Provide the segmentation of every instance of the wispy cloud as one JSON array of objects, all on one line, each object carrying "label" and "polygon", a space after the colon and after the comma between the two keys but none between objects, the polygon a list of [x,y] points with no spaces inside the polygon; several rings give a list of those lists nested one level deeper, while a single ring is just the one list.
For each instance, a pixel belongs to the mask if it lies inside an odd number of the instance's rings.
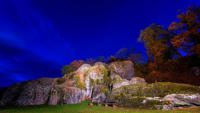
[{"label": "wispy cloud", "polygon": [[[1,81],[10,81],[6,83],[9,85],[12,83],[27,80],[34,79],[47,76],[50,77],[55,77],[60,76],[60,68],[66,63],[68,59],[72,58],[73,54],[73,50],[70,44],[67,40],[68,39],[63,37],[56,29],[50,19],[46,17],[31,4],[31,0],[0,0],[0,16],[1,14],[0,23],[0,77]],[[5,82],[3,83],[0,86],[5,86]]]}]

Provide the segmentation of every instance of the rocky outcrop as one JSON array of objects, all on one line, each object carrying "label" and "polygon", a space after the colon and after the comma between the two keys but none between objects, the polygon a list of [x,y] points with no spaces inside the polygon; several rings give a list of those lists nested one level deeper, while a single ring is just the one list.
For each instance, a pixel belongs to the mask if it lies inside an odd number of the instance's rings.
[{"label": "rocky outcrop", "polygon": [[119,88],[123,86],[135,84],[146,83],[144,79],[139,77],[133,77],[130,81],[126,79],[122,79],[119,75],[115,75],[114,79],[113,80],[113,89]]},{"label": "rocky outcrop", "polygon": [[61,84],[56,84],[51,90],[49,98],[48,105],[52,105],[65,104],[74,104],[82,102],[83,100],[86,96],[86,91],[82,89],[75,87],[74,82],[71,80],[67,80]]},{"label": "rocky outcrop", "polygon": [[50,79],[46,78],[35,80],[28,81],[10,86],[4,94],[2,99],[0,101],[0,105],[15,105],[22,106],[46,104],[52,105],[63,104],[72,104],[79,103],[88,98],[91,98],[93,102],[101,102],[105,101],[107,94],[110,93],[110,88],[108,92],[108,83],[113,85],[113,89],[119,88],[126,85],[143,82],[145,82],[139,79],[131,79],[134,75],[133,63],[130,61],[118,61],[110,64],[109,65],[101,62],[96,62],[94,66],[88,64],[84,64],[79,68],[75,71],[68,74],[61,78]]},{"label": "rocky outcrop", "polygon": [[114,79],[113,80],[113,89],[115,89],[123,86],[130,85],[129,82],[130,81],[126,79],[122,79],[119,75],[115,75]]},{"label": "rocky outcrop", "polygon": [[14,84],[7,88],[7,89],[2,96],[0,103],[0,106],[10,105],[14,105],[16,100],[16,97],[17,99],[20,93],[20,85],[22,84],[18,83],[16,84]]},{"label": "rocky outcrop", "polygon": [[[92,98],[94,102],[101,102],[105,100],[105,91],[106,87],[103,84],[103,79],[106,75],[107,77],[108,72],[107,68],[106,68],[104,63],[99,62],[94,65],[95,66],[90,66],[89,64],[85,64],[80,67],[77,71],[73,72],[74,75],[71,81],[69,80],[67,80],[63,83],[55,86],[51,91],[49,102],[48,104],[50,105],[65,104],[72,104],[79,103],[88,98]],[[66,83],[72,82],[74,82],[70,85]]]},{"label": "rocky outcrop", "polygon": [[193,107],[200,106],[200,94],[168,94],[170,95],[166,95],[163,99],[165,101],[166,101],[170,102],[173,106],[174,107]]},{"label": "rocky outcrop", "polygon": [[129,82],[130,86],[132,84],[145,83],[146,83],[145,79],[140,77],[133,77]]},{"label": "rocky outcrop", "polygon": [[97,85],[94,89],[93,91],[92,98],[92,102],[98,103],[103,102],[104,102],[106,98],[107,88],[105,86],[101,85]]},{"label": "rocky outcrop", "polygon": [[117,88],[113,90],[109,99],[110,101],[115,102],[118,106],[129,107],[151,108],[153,109],[154,108],[166,110],[175,109],[178,107],[187,107],[200,106],[200,89],[198,86],[194,86],[186,84],[182,84],[166,82],[156,82],[158,83],[148,84],[144,84],[146,83],[127,85],[123,86],[119,88]]},{"label": "rocky outcrop", "polygon": [[47,99],[48,101],[49,94],[54,85],[54,79],[46,78],[42,78],[37,80],[32,80],[30,81],[17,84],[15,84],[9,87],[4,94],[0,102],[1,107],[2,106],[9,105],[23,106],[34,105],[39,105],[47,103]]},{"label": "rocky outcrop", "polygon": [[119,75],[122,79],[126,79],[130,80],[133,76],[134,78],[134,66],[132,62],[130,61],[115,61],[117,62],[112,62],[109,66],[110,71],[111,69],[111,76],[114,77],[115,75]]}]

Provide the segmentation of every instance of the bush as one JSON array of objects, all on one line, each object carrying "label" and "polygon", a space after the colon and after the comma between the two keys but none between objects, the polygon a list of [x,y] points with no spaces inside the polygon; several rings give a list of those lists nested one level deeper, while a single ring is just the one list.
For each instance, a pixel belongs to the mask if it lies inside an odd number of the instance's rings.
[{"label": "bush", "polygon": [[62,70],[62,73],[63,75],[68,74],[71,72],[75,71],[72,66],[68,65],[64,65],[66,66],[63,66],[61,70]]},{"label": "bush", "polygon": [[58,78],[56,81],[57,84],[61,84],[65,82],[67,80],[64,78]]}]

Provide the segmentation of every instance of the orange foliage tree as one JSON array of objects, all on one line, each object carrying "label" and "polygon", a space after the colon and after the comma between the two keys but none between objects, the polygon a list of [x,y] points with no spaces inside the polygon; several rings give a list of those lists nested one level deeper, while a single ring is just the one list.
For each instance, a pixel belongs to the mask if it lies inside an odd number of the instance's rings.
[{"label": "orange foliage tree", "polygon": [[77,70],[83,63],[84,65],[84,61],[82,60],[74,60],[74,61],[70,63],[70,66],[75,70]]},{"label": "orange foliage tree", "polygon": [[138,41],[143,42],[145,46],[147,55],[148,55],[148,61],[151,65],[150,66],[151,68],[155,68],[155,69],[159,68],[159,64],[161,64],[165,61],[171,58],[173,53],[172,48],[170,41],[170,35],[168,31],[164,29],[163,28],[162,26],[154,24],[151,25],[145,29],[141,31],[140,36],[138,39]]},{"label": "orange foliage tree", "polygon": [[180,50],[182,50],[188,54],[188,55],[195,54],[199,56],[200,58],[200,7],[196,7],[192,6],[193,7],[189,7],[185,13],[182,13],[177,16],[179,20],[179,22],[172,22],[168,29],[170,30],[173,35],[174,33],[174,37],[171,39],[173,46]]}]

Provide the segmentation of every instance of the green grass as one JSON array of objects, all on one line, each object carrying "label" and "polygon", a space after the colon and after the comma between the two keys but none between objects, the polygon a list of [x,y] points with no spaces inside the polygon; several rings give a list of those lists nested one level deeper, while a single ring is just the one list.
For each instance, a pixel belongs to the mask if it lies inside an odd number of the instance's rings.
[{"label": "green grass", "polygon": [[38,106],[20,107],[10,107],[0,108],[0,113],[200,113],[200,108],[198,109],[194,109],[176,110],[170,111],[152,110],[139,109],[125,108],[120,108],[118,107],[114,108],[110,107],[96,106],[90,106],[89,107],[88,102],[84,102],[80,104],[63,105],[57,106],[48,106],[46,105],[42,106]]}]

